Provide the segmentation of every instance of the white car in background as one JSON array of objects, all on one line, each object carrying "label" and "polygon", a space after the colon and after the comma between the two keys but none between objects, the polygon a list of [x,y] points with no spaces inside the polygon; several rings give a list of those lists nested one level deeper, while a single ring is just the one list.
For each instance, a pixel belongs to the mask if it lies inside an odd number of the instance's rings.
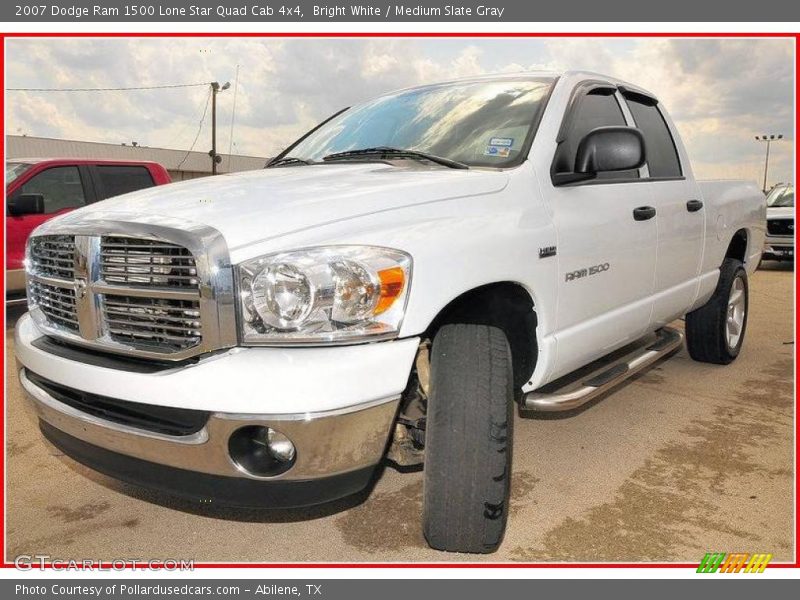
[{"label": "white car in background", "polygon": [[794,186],[790,184],[779,184],[772,188],[767,197],[767,232],[762,260],[794,260],[794,227],[795,223],[794,214],[795,197]]}]

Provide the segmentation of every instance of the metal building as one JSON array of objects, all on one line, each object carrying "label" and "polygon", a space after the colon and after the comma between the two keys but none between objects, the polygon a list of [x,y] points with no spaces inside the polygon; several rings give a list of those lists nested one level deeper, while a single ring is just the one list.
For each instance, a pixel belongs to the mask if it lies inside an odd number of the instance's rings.
[{"label": "metal building", "polygon": [[[154,161],[164,166],[174,182],[211,175],[211,160],[208,154],[204,152],[167,149],[142,146],[125,145],[16,135],[7,135],[6,140],[6,158],[83,158]],[[221,154],[222,161],[218,166],[218,173],[245,171],[263,168],[268,158],[261,157]]]}]

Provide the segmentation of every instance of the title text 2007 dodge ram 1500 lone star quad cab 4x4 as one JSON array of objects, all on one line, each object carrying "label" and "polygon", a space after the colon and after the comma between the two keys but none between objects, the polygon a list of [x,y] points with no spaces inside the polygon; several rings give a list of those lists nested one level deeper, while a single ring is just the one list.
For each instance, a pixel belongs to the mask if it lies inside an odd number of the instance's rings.
[{"label": "title text 2007 dodge ram 1500 lone star quad cab 4x4", "polygon": [[34,232],[26,254],[29,312],[16,326],[16,348],[20,377],[46,437],[73,458],[111,476],[208,501],[276,507],[324,502],[364,489],[387,450],[399,462],[424,459],[424,534],[432,547],[452,551],[491,552],[500,544],[507,520],[514,402],[526,410],[553,411],[574,408],[680,346],[684,336],[666,325],[685,314],[688,351],[695,360],[726,365],[740,353],[747,320],[749,279],[764,245],[765,199],[754,183],[695,181],[681,140],[660,101],[645,90],[595,73],[496,75],[402,90],[342,111],[293,144],[262,171],[197,180],[130,194],[54,219]]}]

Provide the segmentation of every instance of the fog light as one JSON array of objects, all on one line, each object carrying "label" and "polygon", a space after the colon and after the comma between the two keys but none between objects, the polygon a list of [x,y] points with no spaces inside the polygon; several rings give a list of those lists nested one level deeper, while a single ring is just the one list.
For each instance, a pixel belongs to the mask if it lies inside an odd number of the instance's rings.
[{"label": "fog light", "polygon": [[229,438],[229,453],[233,461],[240,469],[249,474],[261,477],[270,477],[282,474],[292,467],[296,458],[296,448],[289,438],[277,430],[264,426],[254,426],[239,427]]}]

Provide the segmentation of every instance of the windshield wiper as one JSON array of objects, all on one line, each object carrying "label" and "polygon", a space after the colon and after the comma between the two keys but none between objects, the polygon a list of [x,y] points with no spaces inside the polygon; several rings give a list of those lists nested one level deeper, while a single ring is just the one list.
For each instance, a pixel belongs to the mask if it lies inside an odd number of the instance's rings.
[{"label": "windshield wiper", "polygon": [[309,165],[314,164],[310,161],[294,157],[283,157],[274,161],[270,161],[265,168],[269,168],[277,166]]},{"label": "windshield wiper", "polygon": [[385,159],[398,158],[423,159],[449,168],[460,169],[469,169],[468,165],[457,161],[420,151],[382,146],[377,147],[367,148],[334,153],[323,157],[323,161],[327,161],[346,160],[351,158],[370,157],[374,156]]}]

